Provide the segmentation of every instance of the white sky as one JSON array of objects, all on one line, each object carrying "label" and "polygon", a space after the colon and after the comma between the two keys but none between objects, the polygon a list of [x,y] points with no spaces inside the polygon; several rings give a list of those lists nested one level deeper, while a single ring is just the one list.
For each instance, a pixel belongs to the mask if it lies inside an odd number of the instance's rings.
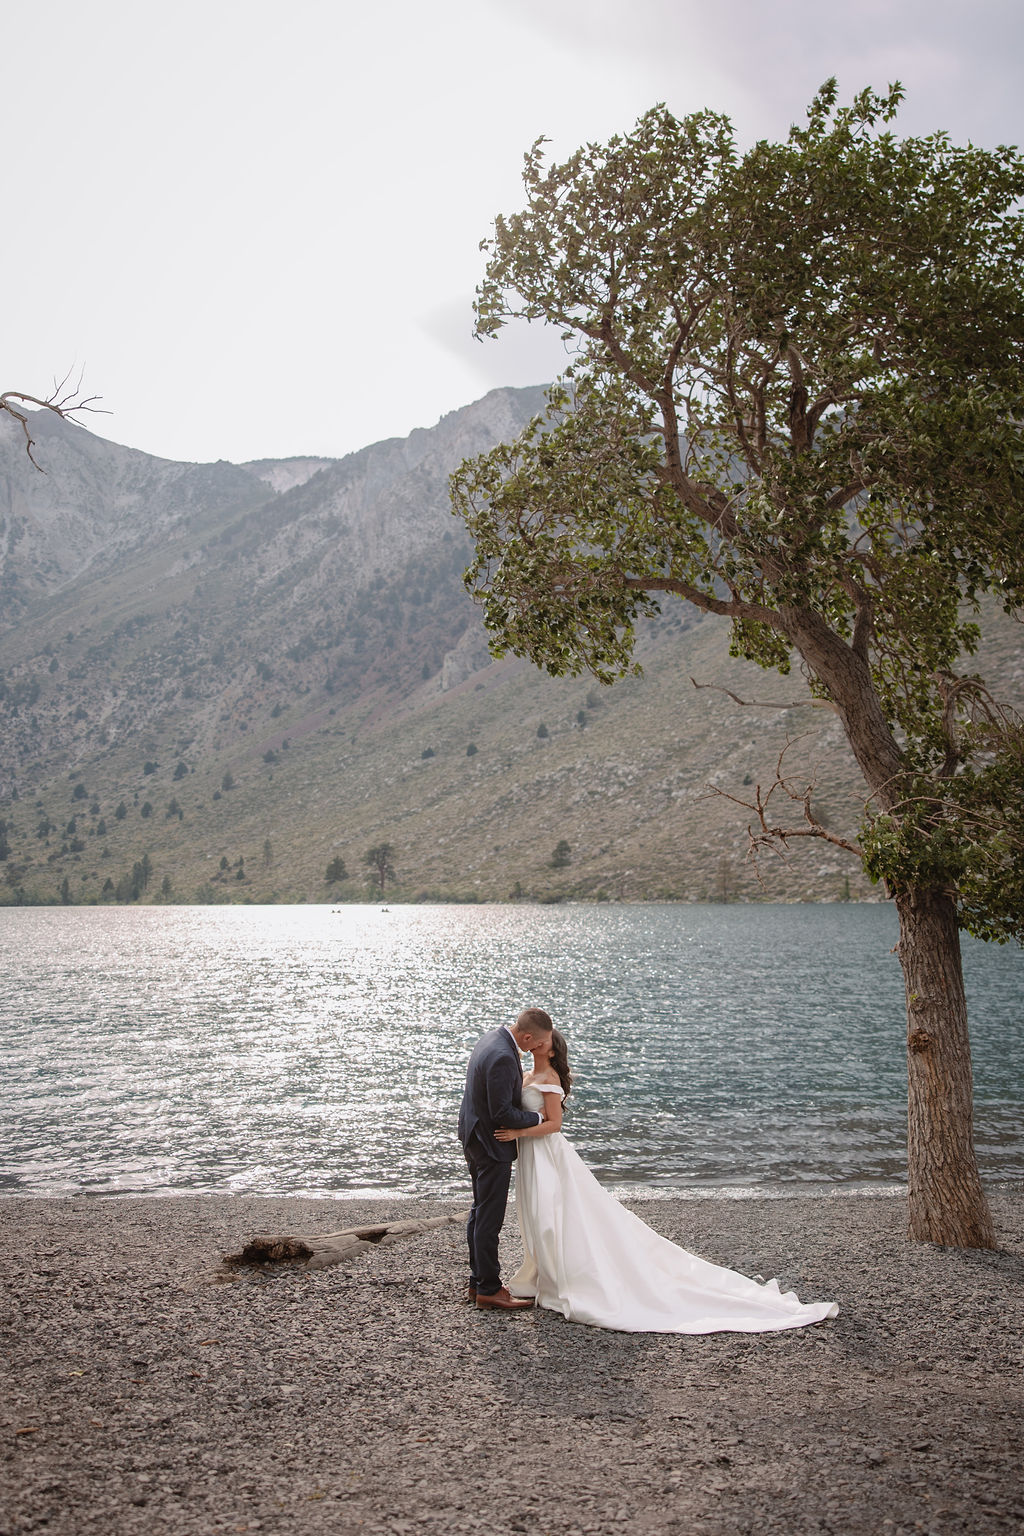
[{"label": "white sky", "polygon": [[484,344],[472,340],[472,294],[483,268],[478,246],[496,213],[519,208],[522,152],[543,133],[560,159],[582,142],[628,130],[641,112],[663,99],[678,116],[707,105],[732,115],[742,141],[784,134],[824,78],[836,73],[844,96],[900,77],[909,93],[899,126],[908,133],[947,128],[958,141],[1019,143],[1024,9],[1019,0],[554,0],[363,0],[41,0],[9,10],[0,55],[0,87],[6,130],[1,172],[8,223],[1,386],[45,394],[55,374],[85,367],[85,386],[113,413],[89,421],[102,436],[172,458],[206,460],[342,453],[432,422],[498,384],[540,383],[557,372],[560,347],[536,328]]}]

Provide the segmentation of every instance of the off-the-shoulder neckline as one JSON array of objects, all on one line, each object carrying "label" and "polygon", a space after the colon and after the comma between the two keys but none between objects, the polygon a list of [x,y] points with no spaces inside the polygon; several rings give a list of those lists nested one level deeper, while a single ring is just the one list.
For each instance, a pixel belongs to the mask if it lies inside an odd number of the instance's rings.
[{"label": "off-the-shoulder neckline", "polygon": [[561,1094],[563,1091],[560,1084],[556,1084],[542,1083],[533,1081],[524,1085],[527,1087],[532,1087],[542,1092],[557,1092]]}]

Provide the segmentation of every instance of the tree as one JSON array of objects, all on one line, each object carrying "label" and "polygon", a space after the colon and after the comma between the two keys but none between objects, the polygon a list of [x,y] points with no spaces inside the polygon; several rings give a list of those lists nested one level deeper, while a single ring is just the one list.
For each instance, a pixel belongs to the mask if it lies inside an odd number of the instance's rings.
[{"label": "tree", "polygon": [[754,798],[753,844],[817,836],[848,849],[885,882],[898,910],[907,1007],[909,1223],[913,1237],[961,1247],[995,1245],[973,1148],[971,1068],[958,927],[998,940],[1024,937],[1024,734],[1019,717],[998,704],[981,679],[956,668],[977,646],[980,602],[1016,613],[1024,600],[1024,402],[1021,391],[1024,161],[1015,151],[952,147],[946,135],[900,139],[889,129],[903,92],[866,93],[839,109],[833,80],[786,139],[736,154],[729,120],[706,111],[679,121],[662,107],[644,115],[630,135],[580,149],[564,164],[546,168],[540,140],[525,158],[526,211],[497,223],[477,304],[477,332],[491,335],[513,316],[548,319],[579,347],[565,379],[551,390],[549,409],[516,440],[461,466],[452,479],[453,503],[477,542],[467,582],[483,605],[494,652],[523,654],[557,675],[590,671],[605,683],[632,671],[636,625],[668,595],[732,620],[732,653],[786,673],[797,658],[817,701],[837,714],[871,796],[858,843],[817,822],[806,794],[796,825],[774,824],[759,791]]},{"label": "tree", "polygon": [[371,871],[371,885],[377,886],[383,896],[387,880],[396,878],[392,862],[394,850],[390,843],[384,842],[367,850],[363,857],[363,862]]},{"label": "tree", "polygon": [[330,884],[347,879],[347,871],[344,859],[340,856],[336,856],[328,864],[326,868],[326,883]]},{"label": "tree", "polygon": [[553,852],[550,862],[550,867],[554,869],[566,868],[571,862],[571,847],[567,840],[560,839]]},{"label": "tree", "polygon": [[148,882],[148,872],[144,867],[142,862],[135,862],[130,875],[123,875],[118,881],[114,889],[115,900],[120,903],[138,901]]}]

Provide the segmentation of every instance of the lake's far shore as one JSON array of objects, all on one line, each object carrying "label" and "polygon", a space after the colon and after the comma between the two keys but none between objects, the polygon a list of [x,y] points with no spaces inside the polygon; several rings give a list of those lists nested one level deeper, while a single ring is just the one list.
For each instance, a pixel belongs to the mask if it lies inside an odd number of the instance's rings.
[{"label": "lake's far shore", "polygon": [[[909,1243],[902,1200],[888,1196],[671,1199],[637,1202],[644,1220],[708,1259],[791,1284],[803,1300],[836,1299],[839,1318],[810,1328],[766,1335],[632,1336],[574,1326],[546,1311],[502,1319],[462,1304],[463,1235],[446,1225],[322,1271],[246,1272],[233,1282],[215,1283],[220,1257],[259,1232],[328,1231],[359,1223],[451,1213],[451,1203],[206,1197],[0,1200],[6,1381],[0,1536],[25,1536],[44,1527],[53,1536],[189,1536],[216,1531],[343,1533],[486,1531],[677,1533],[681,1536],[791,1536],[825,1530],[844,1536],[925,1531],[976,1536],[1019,1529],[1024,1513],[1019,1447],[1024,1439],[1024,1186],[992,1192],[1001,1252],[954,1252]],[[506,1225],[507,1264],[516,1262],[518,1243],[513,1219]]]}]

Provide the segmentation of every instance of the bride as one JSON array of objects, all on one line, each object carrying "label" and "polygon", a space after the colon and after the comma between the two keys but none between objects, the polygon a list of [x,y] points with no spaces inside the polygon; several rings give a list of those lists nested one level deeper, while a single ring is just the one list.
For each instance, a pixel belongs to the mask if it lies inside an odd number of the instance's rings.
[{"label": "bride", "polygon": [[572,1087],[566,1042],[557,1030],[533,1044],[533,1070],[524,1077],[522,1107],[543,1113],[544,1121],[528,1129],[496,1129],[498,1141],[519,1140],[516,1207],[525,1254],[523,1265],[507,1286],[514,1296],[535,1296],[538,1305],[559,1312],[569,1320],[623,1331],[703,1334],[718,1331],[759,1332],[799,1327],[837,1315],[838,1305],[832,1302],[801,1304],[794,1292],[782,1293],[775,1279],[762,1283],[703,1260],[660,1236],[603,1189],[561,1132],[563,1104]]}]

